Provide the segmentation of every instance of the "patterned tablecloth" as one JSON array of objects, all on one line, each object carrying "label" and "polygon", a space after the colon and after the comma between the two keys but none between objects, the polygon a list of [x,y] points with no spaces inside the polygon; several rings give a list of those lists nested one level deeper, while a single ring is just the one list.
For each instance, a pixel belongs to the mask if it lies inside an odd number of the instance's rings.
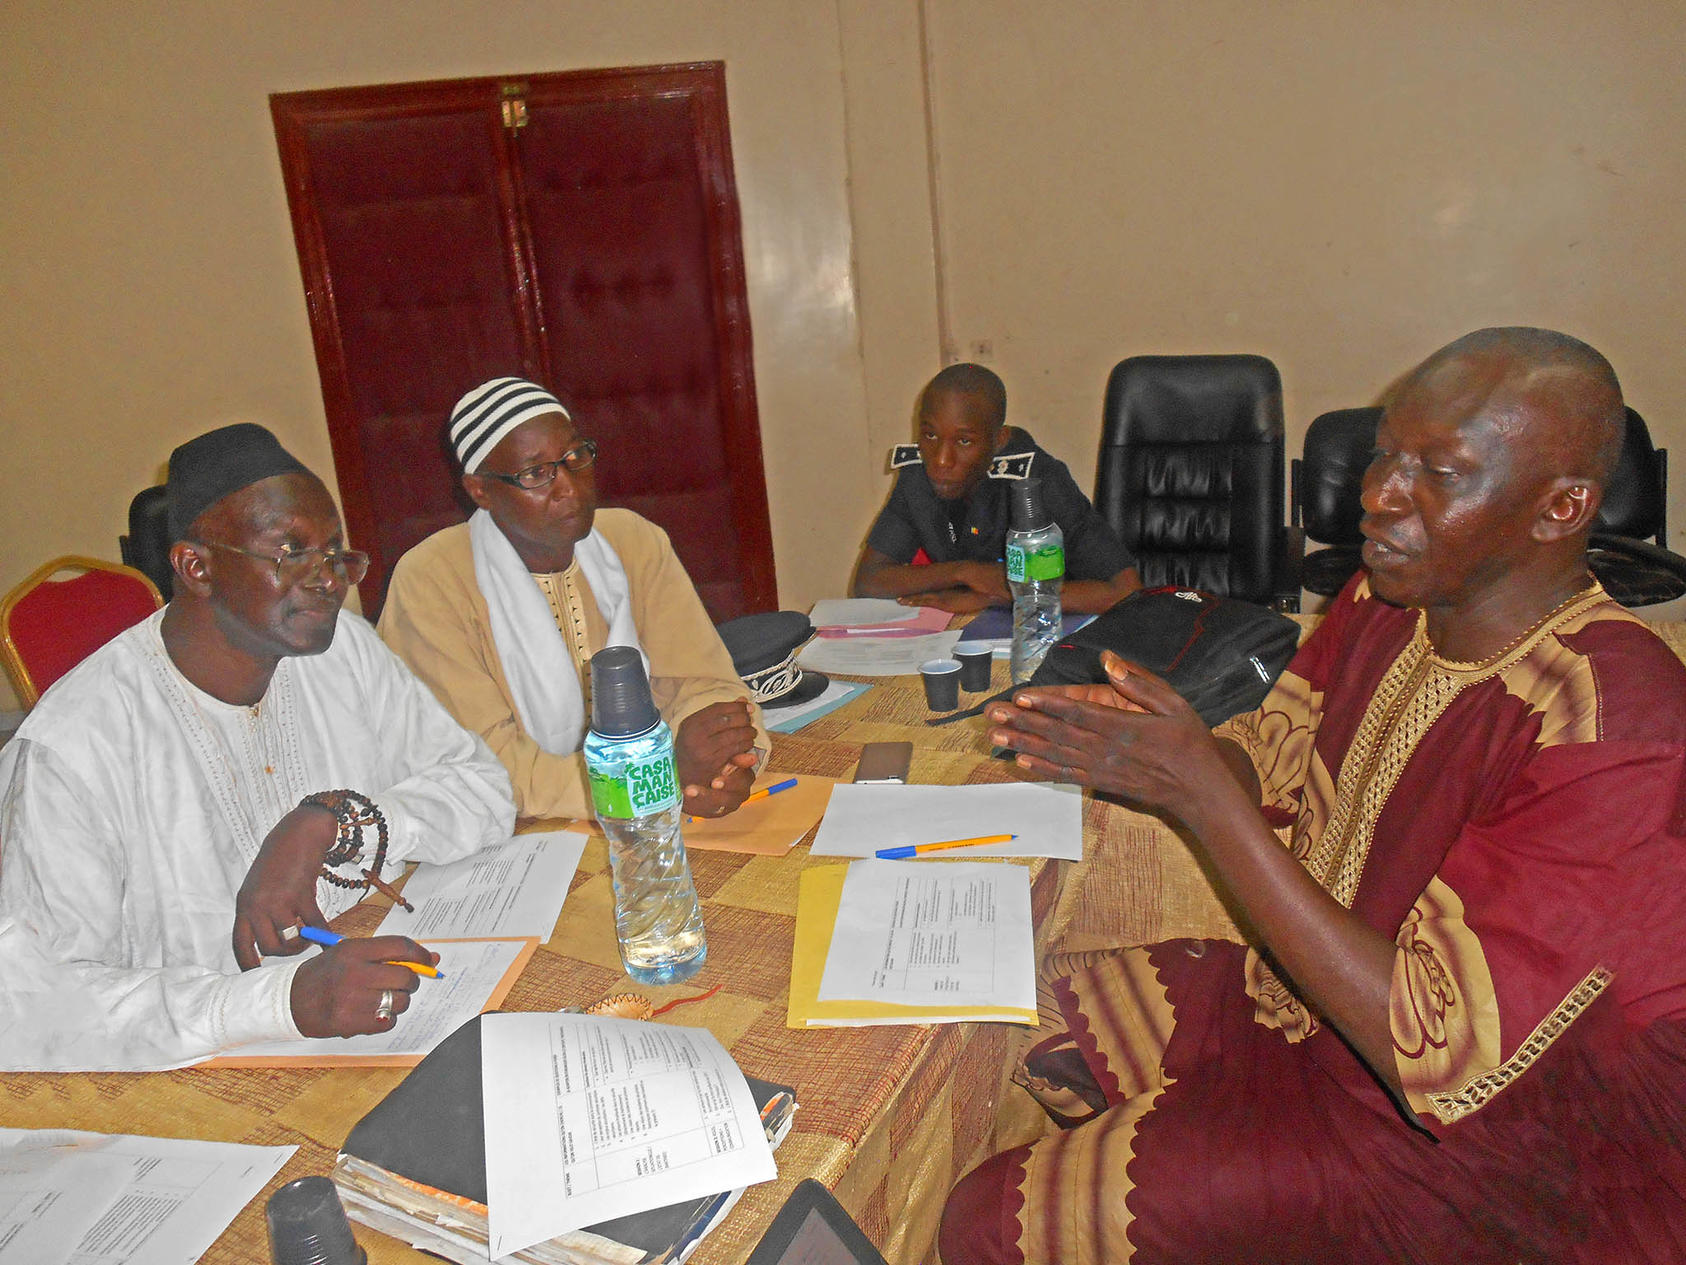
[{"label": "patterned tablecloth", "polygon": [[[799,872],[809,862],[806,842],[781,858],[693,850],[692,867],[704,907],[710,959],[698,978],[675,987],[638,989],[660,1003],[724,984],[715,997],[671,1011],[657,1021],[709,1027],[750,1074],[796,1086],[801,1106],[793,1130],[777,1153],[779,1180],[752,1189],[692,1258],[701,1265],[742,1262],[796,1182],[813,1175],[833,1189],[892,1263],[935,1260],[932,1246],[943,1198],[955,1179],[986,1154],[1037,1135],[1041,1121],[1004,1075],[1030,1031],[999,1023],[790,1031],[784,1022]],[[269,1188],[245,1208],[203,1258],[207,1265],[267,1265],[264,1202],[276,1185],[327,1171],[346,1133],[405,1073],[387,1069],[187,1070],[166,1073],[11,1075],[0,1078],[0,1125],[60,1127],[300,1147]],[[1086,808],[1084,862],[1031,862],[1038,949],[1144,942],[1164,934],[1233,934],[1178,839],[1152,819],[1092,800]],[[912,739],[915,751],[909,782],[950,784],[1005,781],[1019,776],[1011,764],[989,759],[982,718],[932,729],[915,679],[886,680],[796,735],[775,735],[774,770],[848,778],[865,741]],[[507,999],[509,1010],[548,1010],[631,989],[616,954],[606,847],[589,843],[551,942],[542,947]],[[373,1265],[434,1260],[364,1227],[356,1227]],[[368,935],[384,914],[383,903],[358,906],[335,923],[340,931]]]}]

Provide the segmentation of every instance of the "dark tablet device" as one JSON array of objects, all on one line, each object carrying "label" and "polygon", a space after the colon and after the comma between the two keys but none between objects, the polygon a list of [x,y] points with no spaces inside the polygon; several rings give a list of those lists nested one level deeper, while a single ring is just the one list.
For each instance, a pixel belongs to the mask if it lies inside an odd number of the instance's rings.
[{"label": "dark tablet device", "polygon": [[798,1184],[747,1261],[745,1265],[887,1265],[884,1259],[824,1185],[809,1177]]}]

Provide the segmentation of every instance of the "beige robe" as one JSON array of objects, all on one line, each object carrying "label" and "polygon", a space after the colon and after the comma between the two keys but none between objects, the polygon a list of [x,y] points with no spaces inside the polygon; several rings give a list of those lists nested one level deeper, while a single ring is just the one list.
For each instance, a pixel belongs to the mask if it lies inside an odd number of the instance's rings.
[{"label": "beige robe", "polygon": [[[380,634],[462,725],[482,736],[509,772],[522,817],[591,817],[592,809],[583,758],[578,752],[562,755],[545,752],[523,727],[495,645],[486,601],[477,586],[468,525],[462,524],[437,532],[411,549],[396,565],[379,623]],[[626,572],[639,640],[650,664],[652,695],[666,722],[677,732],[682,719],[713,703],[749,697],[663,529],[629,510],[600,509],[594,524],[616,551]],[[536,580],[549,599],[589,700],[589,659],[606,644],[608,629],[576,560],[566,571]],[[771,749],[758,709],[752,707],[760,753]]]}]

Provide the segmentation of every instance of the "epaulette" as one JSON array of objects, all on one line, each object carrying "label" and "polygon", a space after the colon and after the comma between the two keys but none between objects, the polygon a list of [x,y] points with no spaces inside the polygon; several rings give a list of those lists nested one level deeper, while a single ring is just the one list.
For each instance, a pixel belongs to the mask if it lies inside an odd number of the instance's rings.
[{"label": "epaulette", "polygon": [[994,479],[1010,479],[1021,480],[1029,477],[1032,463],[1036,453],[1031,451],[1022,453],[997,456],[992,461],[988,471],[988,477]]},{"label": "epaulette", "polygon": [[917,444],[898,444],[892,448],[889,461],[889,465],[892,470],[922,464],[922,457]]}]

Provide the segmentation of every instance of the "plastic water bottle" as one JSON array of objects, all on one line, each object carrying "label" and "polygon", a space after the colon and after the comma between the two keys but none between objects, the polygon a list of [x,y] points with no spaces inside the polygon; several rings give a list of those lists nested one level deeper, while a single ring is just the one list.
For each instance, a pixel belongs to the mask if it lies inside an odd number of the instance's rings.
[{"label": "plastic water bottle", "polygon": [[681,833],[681,788],[676,775],[672,733],[654,706],[642,657],[635,648],[623,646],[602,650],[591,659],[592,723],[583,745],[595,812],[609,840],[618,947],[627,973],[639,983],[664,984],[686,979],[701,968],[707,957],[702,916]]},{"label": "plastic water bottle", "polygon": [[1028,681],[1061,635],[1061,591],[1065,569],[1063,532],[1044,507],[1040,480],[1027,479],[1011,484],[1012,525],[1006,537],[1006,561],[1009,585],[1013,598],[1013,629],[1010,664],[1011,679],[1015,685]]}]

